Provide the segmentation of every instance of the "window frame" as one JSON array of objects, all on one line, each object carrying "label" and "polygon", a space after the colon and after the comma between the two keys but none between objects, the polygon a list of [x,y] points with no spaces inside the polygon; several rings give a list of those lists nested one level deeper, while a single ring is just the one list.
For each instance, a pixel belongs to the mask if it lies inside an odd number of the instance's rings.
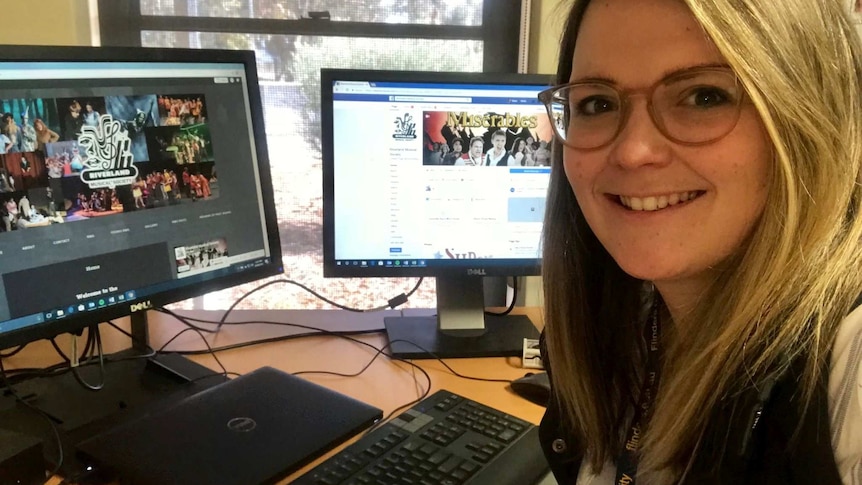
[{"label": "window frame", "polygon": [[[483,40],[483,72],[518,72],[522,4],[522,0],[483,0],[482,26],[463,26],[333,21],[312,19],[219,18],[211,17],[167,16],[141,15],[141,0],[98,0],[100,37],[103,46],[128,46],[141,47],[141,31],[207,32],[297,35],[336,37],[355,37],[421,39],[448,39]],[[175,4],[180,10],[187,0],[176,0]]]}]

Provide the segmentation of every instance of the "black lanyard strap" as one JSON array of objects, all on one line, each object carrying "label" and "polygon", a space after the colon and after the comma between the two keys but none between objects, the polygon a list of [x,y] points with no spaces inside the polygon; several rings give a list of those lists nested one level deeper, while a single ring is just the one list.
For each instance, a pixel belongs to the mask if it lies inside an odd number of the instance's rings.
[{"label": "black lanyard strap", "polygon": [[658,299],[656,299],[651,312],[650,323],[644,330],[644,337],[647,349],[646,371],[637,406],[635,409],[632,424],[627,434],[623,449],[617,460],[616,485],[635,485],[638,460],[637,456],[642,436],[643,426],[649,419],[659,383],[660,373],[660,365],[659,360],[660,352],[661,328]]}]

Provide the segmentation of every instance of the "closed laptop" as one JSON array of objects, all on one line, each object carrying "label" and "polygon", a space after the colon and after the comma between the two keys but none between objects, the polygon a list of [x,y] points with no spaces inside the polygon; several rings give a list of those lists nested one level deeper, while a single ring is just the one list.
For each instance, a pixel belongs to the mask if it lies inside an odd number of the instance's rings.
[{"label": "closed laptop", "polygon": [[195,484],[248,485],[274,482],[299,468],[380,419],[382,411],[344,395],[270,367],[264,367],[187,398],[167,409],[133,420],[87,440],[79,445],[79,450],[93,459],[97,465],[109,468],[118,474],[123,483],[139,485],[191,485]]}]

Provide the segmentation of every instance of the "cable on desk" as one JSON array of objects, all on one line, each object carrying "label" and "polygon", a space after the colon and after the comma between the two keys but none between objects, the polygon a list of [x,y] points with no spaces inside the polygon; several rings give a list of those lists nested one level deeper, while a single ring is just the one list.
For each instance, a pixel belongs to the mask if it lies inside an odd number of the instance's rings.
[{"label": "cable on desk", "polygon": [[456,371],[450,366],[440,357],[414,342],[403,339],[396,339],[389,343],[389,345],[395,342],[403,342],[412,345],[421,350],[428,355],[429,355],[438,361],[448,370],[457,377],[470,380],[489,382],[510,383],[513,381],[509,379],[482,378],[464,375]]},{"label": "cable on desk", "polygon": [[[90,349],[93,343],[93,336],[92,332],[88,330],[87,339],[84,348],[79,356],[74,356],[80,361],[85,360]],[[48,339],[58,355],[66,362],[71,362],[72,359],[66,355],[56,342],[55,337],[52,337]],[[80,336],[80,334],[74,334],[72,335]]]},{"label": "cable on desk", "polygon": [[[103,389],[105,382],[105,359],[100,332],[97,325],[90,325],[88,328],[87,342],[80,358],[75,354],[72,355],[73,360],[63,352],[57,344],[54,338],[49,339],[55,350],[69,367],[76,381],[87,390],[96,391]],[[82,364],[85,364],[95,357],[92,352],[97,352],[98,360],[100,368],[100,382],[96,384],[90,384],[80,375],[78,367]]]},{"label": "cable on desk", "polygon": [[[354,377],[364,373],[381,354],[392,360],[403,362],[420,371],[426,377],[427,385],[423,393],[420,397],[405,404],[395,409],[382,420],[367,430],[366,434],[376,429],[378,425],[386,421],[399,411],[416,404],[429,395],[432,382],[430,375],[422,368],[411,361],[385,355],[385,351],[392,343],[387,344],[382,348],[378,348],[373,345],[351,337],[344,332],[335,332],[320,328],[306,325],[284,322],[251,321],[247,322],[222,322],[229,325],[266,324],[289,326],[311,330],[313,333],[301,334],[303,336],[311,336],[324,335],[342,338],[370,348],[376,352],[369,362],[357,373],[350,375],[326,371],[302,371],[292,374],[297,375],[315,373]],[[179,333],[163,345],[159,350],[160,353],[170,343],[177,338]],[[189,320],[205,323],[213,323],[204,319],[189,317]],[[164,312],[170,314],[181,321],[188,319],[169,311]],[[201,351],[169,351],[178,354],[197,353]],[[380,329],[372,331],[360,331],[360,333],[379,333]],[[250,342],[245,345],[251,345],[256,342]],[[216,352],[208,345],[210,351]],[[183,332],[189,330],[185,328]]]},{"label": "cable on desk", "polygon": [[[293,334],[266,338],[233,344],[212,349],[216,352],[230,350],[268,343],[285,341],[302,338],[320,336],[336,336],[336,337],[365,335],[369,334],[382,333],[384,329],[379,329],[348,331],[331,331],[315,327],[287,322],[283,322],[260,320],[251,320],[253,321],[225,322],[222,324],[237,326],[259,324],[303,328],[312,331],[305,333]],[[161,312],[171,316],[179,320],[183,319],[195,322],[217,324],[218,321],[180,315],[166,309],[157,309]],[[209,350],[172,350],[167,352],[182,355],[200,355],[209,353]]]},{"label": "cable on desk", "polygon": [[6,353],[0,352],[0,358],[6,358],[11,357],[15,355],[25,348],[27,344],[22,344],[16,348]]},{"label": "cable on desk", "polygon": [[46,420],[49,424],[56,441],[58,451],[57,462],[54,467],[49,473],[48,476],[56,475],[62,467],[64,460],[63,441],[61,438],[59,429],[51,416],[36,406],[28,402],[19,395],[7,378],[5,369],[2,358],[0,358],[0,378],[8,392],[14,397],[16,401],[22,404],[26,407],[34,411]]},{"label": "cable on desk", "polygon": [[[287,322],[261,321],[246,321],[242,322],[225,322],[224,325],[238,325],[261,324],[296,327],[313,331],[309,333],[275,337],[226,346],[221,348],[212,349],[216,352],[276,341],[280,341],[322,335],[346,338],[349,340],[370,346],[375,350],[379,349],[364,342],[349,338],[350,336],[383,332],[380,330],[375,330],[348,332],[331,331],[311,326]],[[502,379],[482,378],[464,375],[456,371],[440,357],[412,341],[400,340],[416,347],[436,359],[456,377],[472,380],[489,382],[512,383],[511,379]],[[185,317],[166,310],[165,313],[180,319],[185,319],[203,323],[215,323],[215,321],[192,317]],[[183,351],[177,350],[168,352],[183,355],[199,355],[210,352],[201,350]],[[399,359],[389,358],[393,360],[410,361]]]},{"label": "cable on desk", "polygon": [[[228,377],[229,373],[226,368],[217,356],[201,331],[195,326],[189,326],[189,327],[179,332],[170,339],[161,347],[157,350],[157,354],[161,353],[165,353],[164,350],[168,345],[185,332],[189,331],[193,331],[197,333],[203,341],[213,358],[222,370],[222,374],[226,377]],[[184,319],[180,319],[181,322],[186,323]]]},{"label": "cable on desk", "polygon": [[386,305],[379,306],[366,309],[359,309],[347,306],[336,302],[326,297],[307,286],[299,282],[292,280],[283,278],[267,282],[247,292],[239,297],[224,313],[218,323],[217,328],[213,332],[219,331],[229,315],[240,302],[254,293],[274,284],[290,284],[299,287],[319,299],[337,308],[348,311],[357,313],[381,311],[388,308],[393,309],[405,303],[418,289],[424,279],[421,276],[412,289],[406,293],[402,293],[388,300]]}]

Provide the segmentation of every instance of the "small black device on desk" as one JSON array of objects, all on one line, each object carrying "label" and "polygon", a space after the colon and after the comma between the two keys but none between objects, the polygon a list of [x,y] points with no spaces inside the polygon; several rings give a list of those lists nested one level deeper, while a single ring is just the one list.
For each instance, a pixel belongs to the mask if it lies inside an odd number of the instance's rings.
[{"label": "small black device on desk", "polygon": [[549,375],[545,372],[540,372],[536,373],[528,373],[524,376],[511,382],[510,387],[516,394],[536,404],[546,407],[550,398],[550,384]]},{"label": "small black device on desk", "polygon": [[408,483],[419,485],[528,485],[538,482],[549,470],[538,440],[538,428],[530,423],[451,392],[440,390],[346,448],[295,481],[294,485],[400,485]]},{"label": "small black device on desk", "polygon": [[124,483],[139,485],[248,485],[272,482],[294,471],[383,417],[382,411],[352,398],[270,367],[264,367],[191,396],[168,409],[144,416],[79,444],[79,449],[91,457],[95,465],[111,468]]}]

